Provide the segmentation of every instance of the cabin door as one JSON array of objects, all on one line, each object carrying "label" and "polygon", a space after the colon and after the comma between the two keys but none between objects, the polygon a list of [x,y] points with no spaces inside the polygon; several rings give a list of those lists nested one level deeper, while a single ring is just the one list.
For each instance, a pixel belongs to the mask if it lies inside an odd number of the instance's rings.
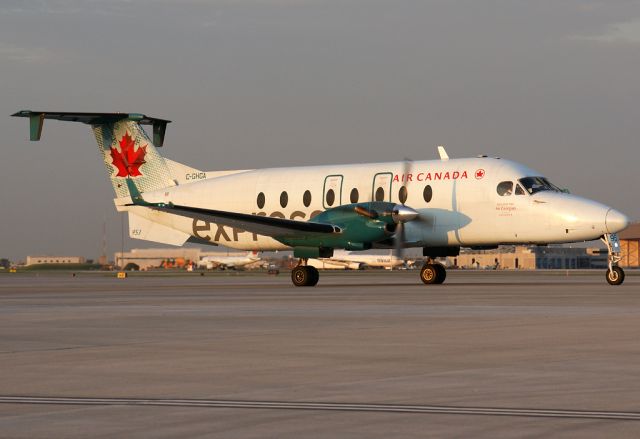
[{"label": "cabin door", "polygon": [[382,172],[375,175],[373,180],[371,198],[369,198],[373,201],[384,201],[391,202],[391,191],[393,178],[393,174],[390,172]]},{"label": "cabin door", "polygon": [[328,209],[338,206],[342,204],[342,193],[343,175],[330,175],[325,178],[323,192],[323,208]]}]

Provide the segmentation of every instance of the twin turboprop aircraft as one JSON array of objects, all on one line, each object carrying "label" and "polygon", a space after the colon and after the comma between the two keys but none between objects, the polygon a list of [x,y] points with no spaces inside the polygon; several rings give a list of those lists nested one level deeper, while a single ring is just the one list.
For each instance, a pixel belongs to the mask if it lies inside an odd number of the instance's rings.
[{"label": "twin turboprop aircraft", "polygon": [[[435,258],[459,255],[460,247],[493,248],[502,244],[534,244],[565,243],[602,239],[607,246],[609,255],[606,279],[612,285],[622,284],[625,272],[619,267],[620,247],[616,233],[627,227],[629,220],[624,214],[606,205],[571,194],[555,186],[538,172],[516,162],[483,156],[476,158],[450,159],[441,147],[439,160],[204,172],[162,157],[156,147],[162,146],[168,121],[139,114],[20,111],[12,116],[30,118],[30,140],[40,140],[44,119],[80,122],[91,125],[116,194],[115,203],[118,211],[129,213],[130,237],[175,245],[193,242],[255,251],[274,250],[292,250],[299,263],[292,271],[292,283],[297,286],[314,286],[319,280],[318,269],[306,264],[308,259],[332,257],[334,249],[365,250],[376,248],[395,248],[399,257],[405,247],[422,247],[425,260],[419,278],[426,284],[439,284],[445,281],[446,270]],[[153,142],[142,128],[144,124],[152,126]]]}]

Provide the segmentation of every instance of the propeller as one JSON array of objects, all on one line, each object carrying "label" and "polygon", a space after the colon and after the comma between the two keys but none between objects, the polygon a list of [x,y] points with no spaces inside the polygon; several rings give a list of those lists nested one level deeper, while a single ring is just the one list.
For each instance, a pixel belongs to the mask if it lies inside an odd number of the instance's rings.
[{"label": "propeller", "polygon": [[376,219],[382,216],[390,216],[395,224],[395,232],[393,236],[393,243],[394,253],[397,258],[403,259],[403,254],[406,243],[405,223],[416,220],[423,221],[419,212],[404,204],[407,200],[409,180],[405,180],[412,170],[412,160],[405,158],[403,164],[403,185],[400,190],[399,195],[400,204],[395,204],[391,209],[380,212],[374,210],[375,204],[372,199],[373,193],[370,194],[366,205],[360,204],[354,207],[354,211],[358,214],[371,219]]},{"label": "propeller", "polygon": [[404,259],[404,250],[407,240],[405,226],[407,222],[416,221],[430,227],[433,223],[433,219],[425,216],[419,212],[405,205],[406,200],[409,192],[409,186],[413,179],[407,179],[407,176],[413,174],[413,161],[405,157],[403,167],[403,178],[404,182],[403,186],[405,189],[400,189],[399,200],[402,204],[398,204],[394,207],[392,215],[394,220],[397,224],[396,228],[396,232],[393,237],[394,245],[394,250],[395,256],[399,259]]}]

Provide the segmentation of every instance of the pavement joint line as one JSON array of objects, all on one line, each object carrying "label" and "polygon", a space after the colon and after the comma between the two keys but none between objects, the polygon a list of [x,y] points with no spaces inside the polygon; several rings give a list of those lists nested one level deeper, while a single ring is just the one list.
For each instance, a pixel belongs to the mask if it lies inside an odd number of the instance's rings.
[{"label": "pavement joint line", "polygon": [[125,398],[58,397],[28,396],[0,396],[0,404],[32,404],[105,406],[124,405],[171,407],[185,407],[247,409],[315,410],[403,413],[496,416],[510,416],[544,418],[565,418],[640,421],[640,412],[606,411],[599,411],[559,409],[509,408],[420,405],[356,403],[308,402],[281,401],[185,399]]}]

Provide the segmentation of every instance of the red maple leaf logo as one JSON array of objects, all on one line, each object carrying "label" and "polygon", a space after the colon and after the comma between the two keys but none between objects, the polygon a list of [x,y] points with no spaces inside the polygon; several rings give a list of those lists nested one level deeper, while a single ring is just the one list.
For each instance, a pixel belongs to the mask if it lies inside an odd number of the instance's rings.
[{"label": "red maple leaf logo", "polygon": [[483,169],[477,169],[475,173],[475,178],[478,179],[482,179],[485,175],[485,170]]},{"label": "red maple leaf logo", "polygon": [[141,176],[140,166],[145,163],[144,156],[145,158],[147,145],[142,146],[135,150],[135,143],[127,131],[126,133],[119,142],[120,146],[120,151],[112,147],[110,149],[112,159],[112,163],[118,170],[116,177]]}]

